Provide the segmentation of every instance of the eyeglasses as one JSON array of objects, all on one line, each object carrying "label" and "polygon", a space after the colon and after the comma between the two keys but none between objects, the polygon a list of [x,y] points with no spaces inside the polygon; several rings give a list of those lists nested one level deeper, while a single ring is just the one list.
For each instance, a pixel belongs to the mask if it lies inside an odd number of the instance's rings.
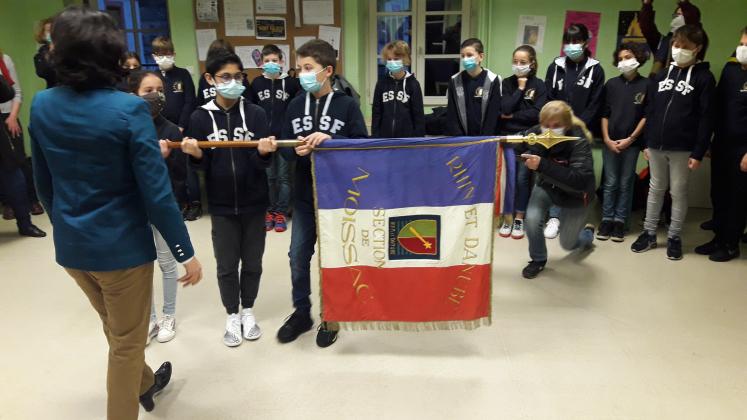
[{"label": "eyeglasses", "polygon": [[225,74],[216,75],[215,77],[219,82],[226,83],[230,83],[232,79],[238,82],[243,82],[245,77],[244,73],[240,73],[234,74],[232,75],[228,73],[223,73]]}]

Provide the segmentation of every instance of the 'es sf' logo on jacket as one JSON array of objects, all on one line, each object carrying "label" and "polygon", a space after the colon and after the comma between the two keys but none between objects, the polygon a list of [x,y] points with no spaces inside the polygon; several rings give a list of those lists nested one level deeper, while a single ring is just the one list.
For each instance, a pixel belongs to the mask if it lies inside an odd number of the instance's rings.
[{"label": "'es sf' logo on jacket", "polygon": [[409,99],[409,95],[408,95],[403,91],[397,91],[395,94],[395,91],[387,91],[382,93],[382,101],[385,103],[394,100],[396,96],[396,100],[402,103],[407,103]]},{"label": "'es sf' logo on jacket", "polygon": [[[339,120],[326,115],[319,118],[318,130],[324,132],[331,134],[335,134],[342,130],[345,125],[345,122]],[[305,131],[307,132],[314,129],[313,122],[313,117],[309,115],[297,118],[291,120],[291,123],[294,134],[299,134]]]},{"label": "'es sf' logo on jacket", "polygon": [[686,82],[685,80],[680,80],[675,86],[675,80],[671,79],[665,79],[667,80],[660,81],[658,85],[658,92],[663,92],[671,90],[674,88],[675,91],[680,93],[684,96],[690,93],[694,90],[694,87]]}]

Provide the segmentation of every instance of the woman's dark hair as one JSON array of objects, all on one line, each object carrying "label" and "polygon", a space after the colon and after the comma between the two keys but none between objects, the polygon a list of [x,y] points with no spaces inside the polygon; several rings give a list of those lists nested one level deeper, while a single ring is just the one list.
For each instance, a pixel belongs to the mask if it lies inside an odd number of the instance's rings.
[{"label": "woman's dark hair", "polygon": [[470,38],[464,41],[463,41],[461,45],[460,46],[460,50],[465,48],[468,47],[473,47],[476,51],[476,52],[480,54],[484,53],[484,47],[482,41],[476,38]]},{"label": "woman's dark hair", "polygon": [[245,70],[244,69],[241,59],[237,55],[224,50],[225,51],[219,51],[209,57],[206,63],[206,72],[212,76],[213,76],[225,66],[229,64],[237,64],[241,71]]},{"label": "woman's dark hair", "polygon": [[697,60],[704,60],[709,44],[709,40],[707,35],[701,25],[697,24],[688,24],[677,29],[674,33],[672,37],[673,42],[678,39],[684,39],[702,47],[697,56]]},{"label": "woman's dark hair", "polygon": [[521,45],[515,49],[513,53],[514,55],[518,52],[523,52],[527,54],[529,58],[531,64],[531,68],[529,76],[536,76],[538,66],[538,62],[535,49],[529,45]]},{"label": "woman's dark hair", "polygon": [[[583,24],[577,24],[573,23],[564,31],[563,38],[563,44],[576,43],[582,43],[586,44],[590,41],[591,37],[590,32],[587,27]],[[584,51],[587,57],[591,57],[591,52],[587,47]]]},{"label": "woman's dark hair", "polygon": [[224,39],[215,39],[210,45],[207,52],[207,57],[214,55],[222,51],[227,51],[231,53],[235,53],[235,50],[232,44],[228,41]]},{"label": "woman's dark hair", "polygon": [[137,93],[143,80],[148,76],[153,76],[157,77],[163,81],[162,75],[158,72],[146,70],[141,70],[131,73],[127,80],[129,92],[137,95]]},{"label": "woman's dark hair", "polygon": [[55,17],[51,35],[54,47],[51,53],[51,61],[56,73],[59,84],[71,87],[76,90],[113,86],[125,75],[119,63],[126,50],[124,37],[117,24],[108,14],[79,6],[73,6],[65,9]]},{"label": "woman's dark hair", "polygon": [[122,63],[120,64],[124,65],[128,59],[135,59],[141,64],[140,58],[136,52],[131,51],[127,51],[123,56],[122,59]]},{"label": "woman's dark hair", "polygon": [[624,42],[617,47],[613,54],[613,63],[616,67],[620,61],[619,56],[619,52],[627,50],[631,52],[639,63],[641,67],[646,63],[649,57],[648,51],[644,47],[643,49],[643,44],[632,42]]}]

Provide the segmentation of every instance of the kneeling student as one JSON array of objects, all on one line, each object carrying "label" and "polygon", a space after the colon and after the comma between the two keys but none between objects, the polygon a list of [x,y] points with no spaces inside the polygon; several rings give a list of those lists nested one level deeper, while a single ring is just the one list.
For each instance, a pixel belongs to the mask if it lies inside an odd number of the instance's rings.
[{"label": "kneeling student", "polygon": [[[262,272],[262,260],[265,244],[264,216],[268,203],[268,185],[265,171],[271,162],[271,154],[277,147],[275,141],[265,138],[268,134],[268,122],[263,108],[243,100],[243,67],[239,57],[229,51],[211,57],[206,66],[208,82],[216,87],[217,97],[199,108],[192,114],[186,136],[182,143],[182,150],[191,156],[192,164],[205,171],[209,211],[211,215],[213,247],[217,265],[218,283],[222,302],[228,315],[223,339],[225,346],[238,347],[244,340],[256,340],[262,335],[253,311]],[[234,148],[199,149],[194,138],[218,141],[245,141],[260,138],[258,149]]]},{"label": "kneeling student", "polygon": [[538,134],[549,130],[558,135],[579,137],[579,140],[566,141],[555,145],[548,150],[539,145],[531,146],[528,152],[521,154],[527,168],[538,173],[537,183],[531,194],[526,215],[526,229],[531,260],[522,273],[524,277],[530,279],[536,277],[544,268],[548,257],[544,234],[545,216],[551,206],[557,206],[560,210],[560,225],[559,238],[561,246],[566,250],[589,249],[593,241],[595,226],[586,223],[589,206],[594,196],[595,186],[595,179],[590,141],[592,137],[584,122],[575,116],[570,106],[562,101],[550,101],[542,109],[539,116],[540,124],[526,132]]}]

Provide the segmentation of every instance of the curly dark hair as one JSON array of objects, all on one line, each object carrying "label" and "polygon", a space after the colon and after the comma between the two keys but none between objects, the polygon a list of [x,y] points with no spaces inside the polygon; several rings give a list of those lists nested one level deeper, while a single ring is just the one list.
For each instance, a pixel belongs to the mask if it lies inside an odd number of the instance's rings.
[{"label": "curly dark hair", "polygon": [[619,62],[619,53],[626,50],[630,51],[634,55],[636,59],[640,64],[641,67],[646,63],[649,57],[649,52],[645,49],[643,44],[634,42],[622,42],[616,49],[613,54],[613,62],[614,66],[617,66]]},{"label": "curly dark hair", "polygon": [[122,79],[125,74],[119,62],[127,50],[124,41],[124,37],[117,24],[108,14],[79,6],[71,6],[62,11],[55,17],[51,35],[54,48],[51,53],[51,60],[56,72],[59,84],[71,87],[76,90],[81,90],[112,86]]}]

